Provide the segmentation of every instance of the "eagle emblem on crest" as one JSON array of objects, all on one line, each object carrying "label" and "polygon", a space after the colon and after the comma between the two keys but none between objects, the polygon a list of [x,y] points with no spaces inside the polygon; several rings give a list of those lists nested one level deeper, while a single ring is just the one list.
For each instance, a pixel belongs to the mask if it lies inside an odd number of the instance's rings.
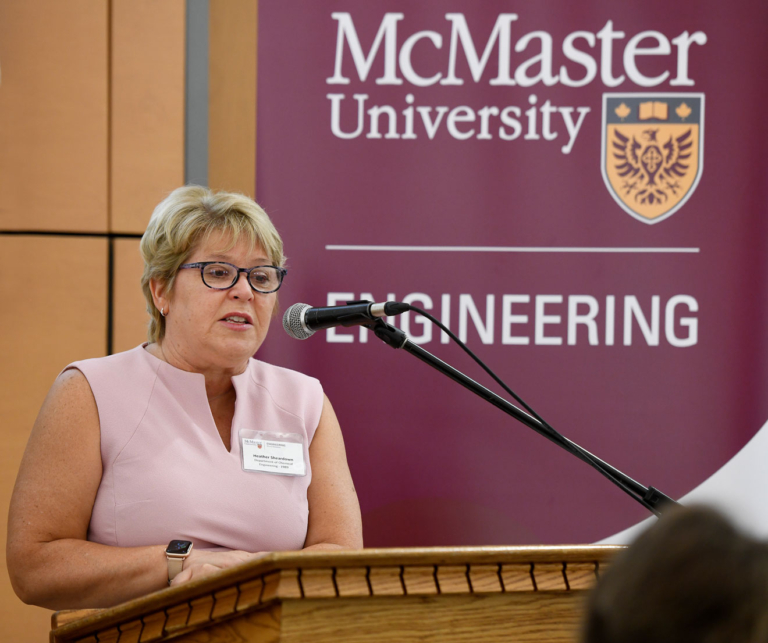
[{"label": "eagle emblem on crest", "polygon": [[681,208],[695,190],[701,175],[703,155],[703,118],[704,94],[605,94],[603,104],[603,132],[602,173],[609,191],[622,208],[637,219],[647,223],[656,223],[668,217]]}]

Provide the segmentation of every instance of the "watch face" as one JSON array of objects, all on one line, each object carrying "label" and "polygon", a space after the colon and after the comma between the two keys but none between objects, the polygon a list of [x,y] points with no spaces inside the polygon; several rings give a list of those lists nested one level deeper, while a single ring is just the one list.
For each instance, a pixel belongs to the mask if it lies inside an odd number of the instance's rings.
[{"label": "watch face", "polygon": [[184,540],[172,540],[169,544],[166,550],[166,554],[172,554],[183,555],[189,553],[192,546],[192,542]]}]

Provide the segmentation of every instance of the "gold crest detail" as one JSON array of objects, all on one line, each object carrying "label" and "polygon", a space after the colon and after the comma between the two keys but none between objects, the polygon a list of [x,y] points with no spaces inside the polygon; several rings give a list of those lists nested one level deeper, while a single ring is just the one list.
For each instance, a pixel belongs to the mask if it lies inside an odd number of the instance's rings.
[{"label": "gold crest detail", "polygon": [[702,164],[703,111],[704,103],[702,94],[677,94],[655,95],[633,94],[605,94],[603,109],[603,137],[602,170],[606,186],[622,208],[637,219],[647,223],[656,223],[670,216],[681,207],[693,193],[701,176]]}]

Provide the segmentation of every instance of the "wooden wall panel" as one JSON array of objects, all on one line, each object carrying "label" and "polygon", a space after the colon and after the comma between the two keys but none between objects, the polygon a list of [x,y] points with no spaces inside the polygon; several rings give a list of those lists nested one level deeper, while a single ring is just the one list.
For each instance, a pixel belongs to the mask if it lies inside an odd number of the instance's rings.
[{"label": "wooden wall panel", "polygon": [[90,231],[106,231],[107,221],[108,3],[103,0],[36,0],[32,2],[0,2],[0,63],[2,70],[0,89],[0,229],[35,229]]},{"label": "wooden wall panel", "polygon": [[256,127],[257,19],[257,0],[209,0],[209,167],[208,180],[210,188],[236,191],[255,198],[256,156]]},{"label": "wooden wall panel", "polygon": [[[71,361],[104,355],[106,347],[107,275],[107,241],[99,238],[24,236],[0,236],[0,353],[3,357],[0,373],[0,405],[3,422],[0,432],[0,549],[5,550],[8,505],[16,474],[30,430],[44,397],[57,374]],[[5,559],[2,555],[0,566],[0,629],[2,640],[23,643],[47,640],[50,611],[23,605],[13,592],[8,578]]]},{"label": "wooden wall panel", "polygon": [[149,317],[146,311],[146,303],[141,289],[140,282],[143,270],[143,261],[139,253],[139,239],[115,239],[114,244],[113,324],[113,353],[131,349],[146,340],[147,328]]},{"label": "wooden wall panel", "polygon": [[[71,361],[107,354],[109,232],[143,232],[155,204],[184,181],[184,122],[185,0],[16,0],[0,3],[0,230],[73,231],[104,233],[103,237],[0,235],[0,348],[4,366],[0,379],[0,416],[4,421],[0,435],[0,547],[4,548],[8,505],[15,477],[30,429],[47,390],[60,369]],[[139,283],[141,268],[137,239],[114,239],[113,243],[113,350],[129,348],[144,340],[146,318]],[[0,565],[0,640],[29,643],[47,640],[50,611],[23,605],[11,590],[3,556]]]},{"label": "wooden wall panel", "polygon": [[184,183],[185,0],[112,0],[111,127],[111,229],[116,232],[143,232],[155,205],[172,190]]}]

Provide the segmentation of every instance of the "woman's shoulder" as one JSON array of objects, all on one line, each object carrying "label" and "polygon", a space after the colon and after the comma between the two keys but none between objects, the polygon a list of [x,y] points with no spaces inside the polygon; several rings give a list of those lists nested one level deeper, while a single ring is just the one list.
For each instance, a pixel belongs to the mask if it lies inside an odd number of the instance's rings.
[{"label": "woman's shoulder", "polygon": [[253,358],[249,364],[249,371],[252,379],[257,386],[268,390],[273,399],[282,406],[291,406],[297,404],[301,406],[308,404],[313,408],[322,405],[323,391],[321,384],[318,379],[297,371],[267,363]]},{"label": "woman's shoulder", "polygon": [[63,371],[60,377],[74,370],[79,371],[86,379],[100,408],[111,408],[120,409],[119,413],[126,413],[140,400],[148,397],[153,387],[161,361],[150,355],[141,345],[133,349],[107,356],[82,360],[70,363]]},{"label": "woman's shoulder", "polygon": [[250,361],[249,366],[252,377],[258,382],[264,384],[273,383],[284,383],[296,386],[320,386],[320,382],[315,378],[298,371],[275,365],[252,358]]},{"label": "woman's shoulder", "polygon": [[47,397],[51,400],[59,401],[66,399],[93,399],[92,391],[88,381],[83,372],[78,369],[68,367],[56,377]]},{"label": "woman's shoulder", "polygon": [[73,362],[66,366],[62,373],[63,374],[73,369],[79,370],[90,380],[92,376],[102,377],[111,375],[131,376],[137,371],[156,371],[157,367],[153,364],[153,360],[159,361],[148,353],[142,344],[130,350],[99,357],[80,360]]}]

